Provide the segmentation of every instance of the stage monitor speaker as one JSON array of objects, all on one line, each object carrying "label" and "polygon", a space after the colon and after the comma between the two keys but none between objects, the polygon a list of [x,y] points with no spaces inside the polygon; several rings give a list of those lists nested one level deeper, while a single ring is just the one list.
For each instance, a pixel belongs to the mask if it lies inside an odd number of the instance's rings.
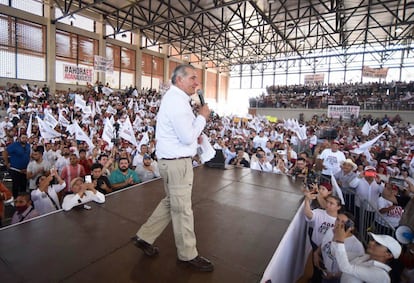
[{"label": "stage monitor speaker", "polygon": [[215,149],[216,153],[214,158],[204,164],[208,167],[223,169],[225,169],[225,160],[224,155],[221,149]]}]

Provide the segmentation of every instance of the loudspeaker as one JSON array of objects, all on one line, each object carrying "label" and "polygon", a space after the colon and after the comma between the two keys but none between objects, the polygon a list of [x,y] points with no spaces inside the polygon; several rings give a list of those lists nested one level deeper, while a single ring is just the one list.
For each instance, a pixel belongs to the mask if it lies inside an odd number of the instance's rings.
[{"label": "loudspeaker", "polygon": [[221,149],[215,149],[216,153],[214,158],[204,164],[208,167],[223,169],[225,169],[225,160],[224,155]]},{"label": "loudspeaker", "polygon": [[323,139],[333,140],[337,138],[338,134],[336,129],[326,129],[322,134],[320,138]]}]

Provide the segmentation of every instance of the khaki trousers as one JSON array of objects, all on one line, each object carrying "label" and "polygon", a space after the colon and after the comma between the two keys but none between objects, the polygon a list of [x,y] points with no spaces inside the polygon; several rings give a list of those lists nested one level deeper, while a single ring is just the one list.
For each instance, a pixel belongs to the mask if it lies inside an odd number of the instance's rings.
[{"label": "khaki trousers", "polygon": [[172,223],[178,259],[186,261],[191,260],[198,255],[196,247],[196,239],[194,231],[194,223],[191,199],[193,180],[193,170],[191,158],[183,158],[185,159],[169,160],[161,159],[158,163],[160,174],[164,181],[164,185],[166,196],[158,205],[147,221],[141,226],[136,235],[148,243],[152,244],[163,231],[172,219]]}]

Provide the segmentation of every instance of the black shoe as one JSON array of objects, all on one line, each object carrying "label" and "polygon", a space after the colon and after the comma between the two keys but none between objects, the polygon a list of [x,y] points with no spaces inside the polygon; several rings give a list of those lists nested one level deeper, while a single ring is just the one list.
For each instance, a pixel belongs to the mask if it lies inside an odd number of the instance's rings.
[{"label": "black shoe", "polygon": [[180,263],[184,263],[196,270],[206,272],[210,272],[214,270],[214,265],[207,259],[201,256],[198,256],[193,259],[188,261],[185,261],[179,260]]},{"label": "black shoe", "polygon": [[153,257],[159,254],[159,250],[158,247],[152,245],[143,240],[136,236],[131,239],[134,241],[135,246],[141,249],[144,253],[146,255],[150,257]]}]

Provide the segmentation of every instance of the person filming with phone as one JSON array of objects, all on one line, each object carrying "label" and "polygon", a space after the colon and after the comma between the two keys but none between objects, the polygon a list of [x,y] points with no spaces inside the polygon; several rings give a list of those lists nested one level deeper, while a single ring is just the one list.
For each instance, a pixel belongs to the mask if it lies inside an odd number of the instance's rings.
[{"label": "person filming with phone", "polygon": [[[342,275],[335,257],[332,253],[331,245],[333,240],[334,233],[333,229],[329,229],[325,234],[320,245],[314,254],[314,263],[317,268],[322,271],[322,277],[320,282],[325,283],[339,283]],[[346,232],[344,243],[347,256],[350,261],[357,257],[364,255],[364,249],[363,245],[354,234],[355,232],[355,223],[353,215],[347,212],[338,213],[338,215],[335,224],[340,223],[344,224],[344,228]]]},{"label": "person filming with phone", "polygon": [[85,183],[82,177],[77,177],[71,181],[72,194],[67,194],[64,199],[62,204],[62,208],[66,211],[70,210],[74,207],[78,205],[88,203],[86,202],[94,201],[98,203],[105,203],[105,196],[100,192],[95,189],[95,185],[91,182],[89,183]]},{"label": "person filming with phone", "polygon": [[350,260],[347,255],[346,246],[345,242],[348,234],[352,228],[345,229],[344,223],[336,222],[334,229],[334,235],[331,247],[339,268],[342,273],[341,282],[348,282],[387,283],[391,282],[389,273],[391,269],[390,265],[393,259],[398,259],[401,253],[402,248],[396,239],[388,235],[382,235],[369,233],[370,237],[365,254]]},{"label": "person filming with phone", "polygon": [[61,209],[58,194],[61,191],[66,187],[65,181],[60,177],[55,168],[51,168],[49,172],[43,174],[36,179],[36,189],[31,192],[31,198],[33,202],[36,209],[40,215],[55,211]]}]

